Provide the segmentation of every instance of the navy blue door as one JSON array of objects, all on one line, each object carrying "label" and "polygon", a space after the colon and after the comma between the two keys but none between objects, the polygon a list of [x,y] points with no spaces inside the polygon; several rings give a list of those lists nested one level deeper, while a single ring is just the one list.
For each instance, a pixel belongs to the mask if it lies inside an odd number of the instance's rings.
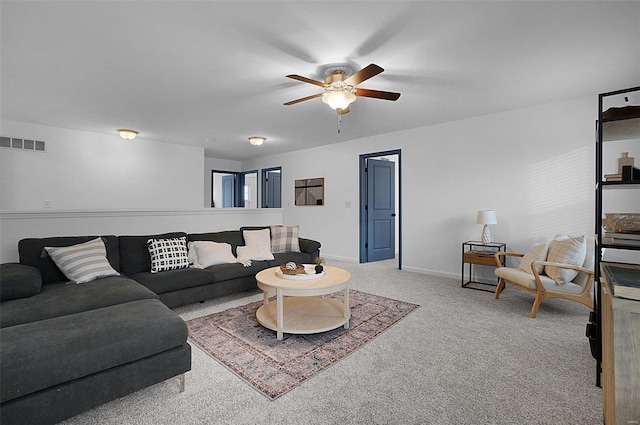
[{"label": "navy blue door", "polygon": [[223,175],[222,178],[222,207],[228,208],[229,207],[234,207],[234,175]]},{"label": "navy blue door", "polygon": [[281,208],[281,173],[274,171],[269,171],[267,174],[267,207],[272,208]]},{"label": "navy blue door", "polygon": [[395,163],[391,161],[368,159],[367,164],[367,257],[367,261],[376,261],[395,258]]}]

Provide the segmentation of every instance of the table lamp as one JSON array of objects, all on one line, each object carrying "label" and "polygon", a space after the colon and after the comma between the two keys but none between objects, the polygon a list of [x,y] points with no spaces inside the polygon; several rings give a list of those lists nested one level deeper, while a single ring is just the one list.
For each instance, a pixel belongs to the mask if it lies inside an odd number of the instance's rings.
[{"label": "table lamp", "polygon": [[477,212],[477,224],[482,224],[483,228],[481,238],[482,244],[489,244],[491,241],[491,237],[488,225],[493,224],[497,224],[496,214],[494,210],[481,210]]}]

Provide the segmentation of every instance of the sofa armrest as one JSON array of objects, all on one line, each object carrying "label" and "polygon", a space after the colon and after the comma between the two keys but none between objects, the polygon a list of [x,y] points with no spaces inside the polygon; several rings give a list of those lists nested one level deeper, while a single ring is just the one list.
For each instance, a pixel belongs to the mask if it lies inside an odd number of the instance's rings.
[{"label": "sofa armrest", "polygon": [[29,297],[39,293],[42,286],[42,277],[40,271],[35,267],[17,263],[6,263],[0,265],[0,300],[3,301]]},{"label": "sofa armrest", "polygon": [[321,243],[317,241],[303,238],[299,238],[299,243],[301,252],[307,253],[312,255],[313,258],[319,256],[319,252],[321,245]]}]

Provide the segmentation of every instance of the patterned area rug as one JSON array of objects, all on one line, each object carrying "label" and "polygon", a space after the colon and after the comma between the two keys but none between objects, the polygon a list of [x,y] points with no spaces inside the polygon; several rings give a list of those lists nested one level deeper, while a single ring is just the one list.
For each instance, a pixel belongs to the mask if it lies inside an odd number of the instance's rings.
[{"label": "patterned area rug", "polygon": [[[324,333],[305,335],[284,334],[283,340],[277,341],[275,332],[261,326],[257,321],[255,315],[257,309],[262,305],[262,301],[253,302],[249,304],[188,321],[189,337],[191,341],[272,400],[280,396],[314,375],[348,355],[396,323],[419,306],[417,305],[353,290],[349,291],[351,315],[349,330],[342,327]],[[343,293],[339,292],[330,296],[342,300]]]}]

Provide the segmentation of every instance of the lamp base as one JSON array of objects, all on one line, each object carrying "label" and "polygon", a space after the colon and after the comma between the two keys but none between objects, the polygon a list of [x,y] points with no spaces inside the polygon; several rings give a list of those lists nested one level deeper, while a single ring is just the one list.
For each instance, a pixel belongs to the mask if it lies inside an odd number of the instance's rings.
[{"label": "lamp base", "polygon": [[491,236],[490,231],[488,225],[485,224],[483,227],[481,238],[481,240],[483,244],[487,244],[491,243]]}]

